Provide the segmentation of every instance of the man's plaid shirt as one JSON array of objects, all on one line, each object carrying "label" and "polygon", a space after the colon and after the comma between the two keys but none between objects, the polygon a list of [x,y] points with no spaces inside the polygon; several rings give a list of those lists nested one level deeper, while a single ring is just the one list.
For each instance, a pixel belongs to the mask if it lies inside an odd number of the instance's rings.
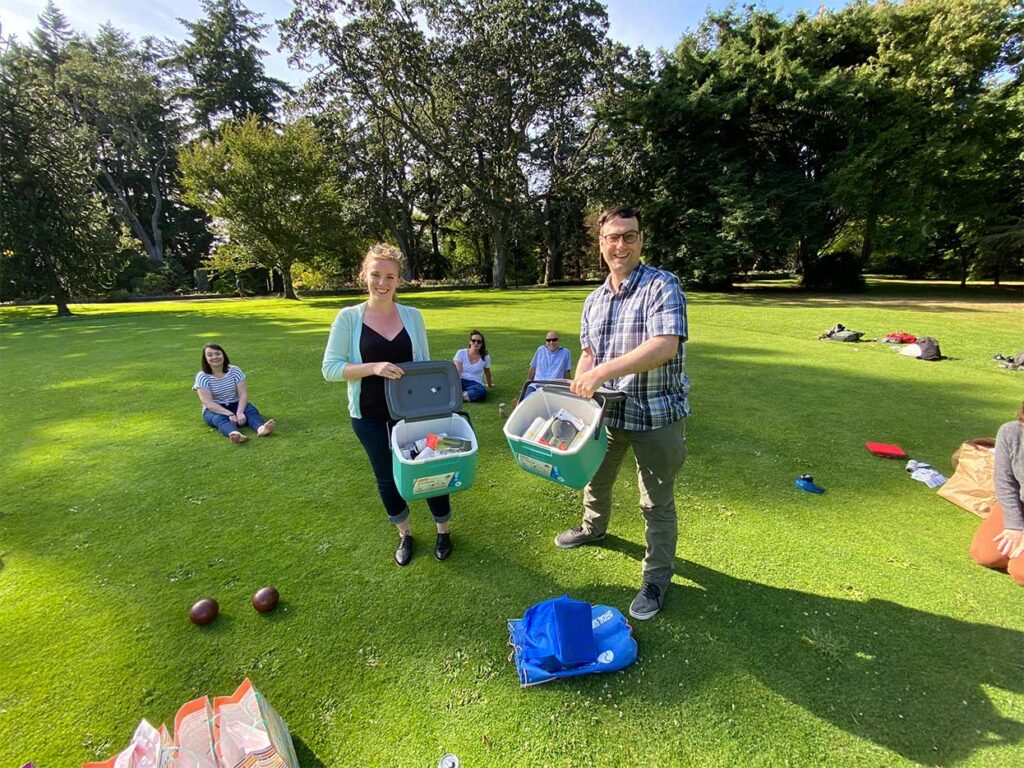
[{"label": "man's plaid shirt", "polygon": [[679,349],[675,357],[657,368],[638,374],[628,374],[610,381],[608,386],[626,393],[626,402],[607,406],[605,421],[609,426],[626,430],[647,431],[667,425],[689,414],[688,398],[689,381],[685,373],[685,343],[688,333],[685,297],[676,275],[641,263],[625,279],[616,294],[611,291],[610,278],[586,298],[581,321],[581,347],[592,351],[595,366],[632,351],[651,338],[662,335],[680,336]]}]

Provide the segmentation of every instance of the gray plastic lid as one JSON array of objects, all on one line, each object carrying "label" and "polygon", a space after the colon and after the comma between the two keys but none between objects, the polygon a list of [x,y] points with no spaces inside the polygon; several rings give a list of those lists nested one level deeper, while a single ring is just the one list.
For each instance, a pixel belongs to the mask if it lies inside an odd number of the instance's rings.
[{"label": "gray plastic lid", "polygon": [[393,419],[418,420],[451,415],[461,407],[462,391],[457,369],[453,362],[446,360],[399,363],[405,374],[398,380],[388,379],[385,383],[386,402]]}]

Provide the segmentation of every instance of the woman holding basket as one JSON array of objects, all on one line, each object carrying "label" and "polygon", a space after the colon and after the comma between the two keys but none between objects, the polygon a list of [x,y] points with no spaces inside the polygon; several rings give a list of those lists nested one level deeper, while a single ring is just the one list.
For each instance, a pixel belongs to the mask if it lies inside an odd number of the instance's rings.
[{"label": "woman holding basket", "polygon": [[[408,505],[399,492],[393,478],[389,429],[394,426],[385,397],[385,380],[399,380],[403,374],[402,363],[429,360],[429,349],[422,315],[417,309],[397,303],[395,299],[405,259],[396,247],[378,243],[369,249],[363,261],[361,276],[368,290],[368,301],[340,310],[332,326],[322,365],[323,376],[328,381],[347,381],[349,412],[353,430],[365,450],[375,476],[379,494],[391,523],[398,528],[399,540],[393,559],[400,566],[408,565],[414,550]],[[437,560],[445,560],[453,550],[448,526],[451,513],[449,495],[426,499],[436,525],[437,535],[434,553]]]}]

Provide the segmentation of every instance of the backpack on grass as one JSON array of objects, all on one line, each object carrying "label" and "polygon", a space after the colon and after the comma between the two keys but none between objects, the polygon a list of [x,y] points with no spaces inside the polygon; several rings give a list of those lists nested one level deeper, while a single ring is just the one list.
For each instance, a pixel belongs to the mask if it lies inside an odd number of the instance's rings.
[{"label": "backpack on grass", "polygon": [[842,324],[836,324],[833,328],[820,336],[819,339],[831,340],[841,342],[854,342],[859,341],[864,334],[863,332],[849,330]]},{"label": "backpack on grass", "polygon": [[917,344],[920,349],[920,354],[917,359],[929,361],[937,361],[943,359],[940,349],[938,340],[933,337],[922,337],[917,340]]}]

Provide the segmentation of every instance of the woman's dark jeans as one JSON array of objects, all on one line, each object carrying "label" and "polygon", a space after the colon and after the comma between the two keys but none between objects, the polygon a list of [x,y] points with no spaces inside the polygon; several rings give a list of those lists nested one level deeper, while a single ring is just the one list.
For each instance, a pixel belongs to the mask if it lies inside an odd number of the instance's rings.
[{"label": "woman's dark jeans", "polygon": [[[409,514],[407,503],[401,496],[394,481],[393,475],[389,428],[394,426],[395,421],[381,418],[351,418],[352,428],[363,447],[370,461],[376,480],[379,493],[390,522],[397,525],[405,521]],[[449,495],[427,498],[427,504],[436,523],[447,523],[451,516],[450,499]]]},{"label": "woman's dark jeans", "polygon": [[462,390],[467,394],[469,402],[480,402],[486,399],[487,393],[487,388],[482,384],[473,380],[462,378],[461,381]]},{"label": "woman's dark jeans", "polygon": [[[230,437],[231,433],[241,429],[238,425],[231,421],[228,416],[204,409],[202,416],[206,424],[218,430],[226,437]],[[246,425],[257,431],[265,422],[255,405],[249,402],[244,411],[246,418]],[[238,411],[238,401],[222,405],[234,414]]]}]

